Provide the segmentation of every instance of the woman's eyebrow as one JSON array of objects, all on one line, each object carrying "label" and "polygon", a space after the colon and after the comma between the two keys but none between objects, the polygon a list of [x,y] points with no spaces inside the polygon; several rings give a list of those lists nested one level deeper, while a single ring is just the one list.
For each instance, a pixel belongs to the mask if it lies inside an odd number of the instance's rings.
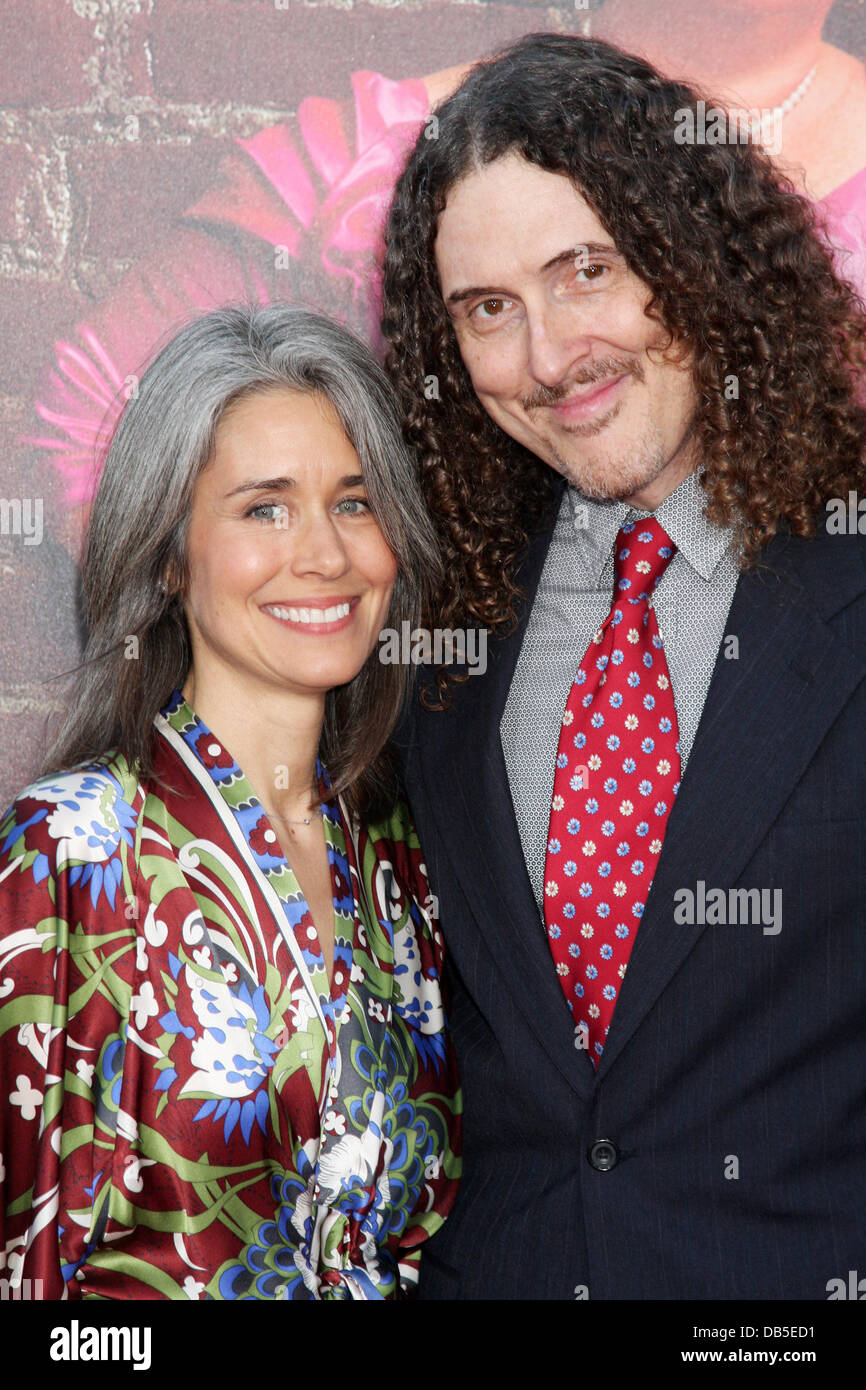
[{"label": "woman's eyebrow", "polygon": [[228,492],[226,496],[231,497],[244,492],[286,490],[295,486],[295,480],[285,476],[268,479],[252,479],[244,482]]},{"label": "woman's eyebrow", "polygon": [[[244,482],[225,495],[230,497],[247,492],[288,490],[297,486],[296,480],[287,476],[266,479],[255,479]],[[365,480],[361,474],[345,475],[337,481],[337,487],[352,487],[364,485]]]}]

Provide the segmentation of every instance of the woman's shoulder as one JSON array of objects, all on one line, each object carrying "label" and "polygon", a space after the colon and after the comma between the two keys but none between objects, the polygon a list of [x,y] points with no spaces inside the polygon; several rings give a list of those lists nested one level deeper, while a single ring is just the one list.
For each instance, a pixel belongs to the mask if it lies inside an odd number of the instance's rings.
[{"label": "woman's shoulder", "polygon": [[75,855],[84,860],[92,860],[97,853],[101,856],[118,836],[128,838],[138,816],[139,783],[124,754],[111,751],[87,765],[42,776],[20,791],[0,822],[0,853],[17,858],[37,843],[43,850],[64,844],[64,860]]},{"label": "woman's shoulder", "polygon": [[116,750],[107,753],[87,764],[47,774],[28,784],[17,796],[11,806],[16,807],[30,802],[49,806],[59,806],[69,809],[107,810],[115,800],[135,797],[139,783],[124,754]]}]

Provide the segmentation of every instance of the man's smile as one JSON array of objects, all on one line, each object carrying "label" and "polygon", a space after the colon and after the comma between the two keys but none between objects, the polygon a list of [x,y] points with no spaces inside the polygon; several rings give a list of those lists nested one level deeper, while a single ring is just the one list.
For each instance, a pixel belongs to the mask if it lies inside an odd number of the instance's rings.
[{"label": "man's smile", "polygon": [[612,378],[607,378],[601,382],[575,388],[566,398],[547,407],[559,423],[567,424],[594,418],[619,401],[630,374],[624,373]]}]

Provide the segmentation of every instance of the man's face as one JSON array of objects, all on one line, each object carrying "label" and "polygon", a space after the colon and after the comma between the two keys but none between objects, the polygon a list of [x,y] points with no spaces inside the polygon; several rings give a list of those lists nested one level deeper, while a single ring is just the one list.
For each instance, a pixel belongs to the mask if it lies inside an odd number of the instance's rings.
[{"label": "man's face", "polygon": [[592,209],[566,176],[550,173],[511,153],[465,177],[452,189],[440,218],[435,250],[441,290],[465,364],[480,402],[498,425],[591,498],[625,500],[650,510],[659,504],[695,466],[692,432],[696,402],[691,374],[692,356],[676,344],[665,359],[656,346],[667,342],[666,332],[643,312],[651,292],[628,267]]}]

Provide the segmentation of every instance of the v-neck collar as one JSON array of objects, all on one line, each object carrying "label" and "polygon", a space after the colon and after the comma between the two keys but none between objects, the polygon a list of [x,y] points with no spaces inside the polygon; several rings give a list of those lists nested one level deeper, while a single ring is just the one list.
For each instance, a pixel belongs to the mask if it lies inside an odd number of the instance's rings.
[{"label": "v-neck collar", "polygon": [[[332,980],[329,984],[321,947],[310,909],[261,802],[232,754],[176,689],[160,714],[181,739],[209,778],[219,798],[234,818],[259,872],[279,898],[290,930],[305,963],[321,1011],[328,1024],[329,1048],[334,1046],[346,999],[359,923],[351,882],[346,837],[338,799],[322,800],[322,816],[330,871],[334,916],[334,957]],[[315,759],[318,785],[328,790],[331,780],[320,759]]]}]

